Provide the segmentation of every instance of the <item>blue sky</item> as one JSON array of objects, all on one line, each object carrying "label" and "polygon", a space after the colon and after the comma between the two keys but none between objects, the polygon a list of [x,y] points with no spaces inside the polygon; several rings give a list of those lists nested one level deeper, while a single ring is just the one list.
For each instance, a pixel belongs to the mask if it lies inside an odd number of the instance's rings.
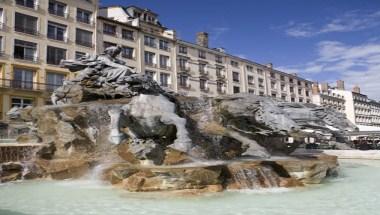
[{"label": "blue sky", "polygon": [[194,42],[196,31],[206,31],[210,33],[210,47],[224,47],[228,52],[263,64],[272,62],[276,68],[289,72],[295,72],[302,76],[311,80],[333,82],[337,79],[345,79],[347,88],[357,84],[361,86],[363,92],[368,94],[372,98],[380,100],[380,0],[367,1],[363,0],[264,0],[260,1],[248,0],[235,0],[231,1],[213,0],[191,0],[185,1],[171,0],[102,0],[102,6],[113,5],[134,5],[150,9],[159,14],[161,23],[168,28],[175,29],[181,39]]}]

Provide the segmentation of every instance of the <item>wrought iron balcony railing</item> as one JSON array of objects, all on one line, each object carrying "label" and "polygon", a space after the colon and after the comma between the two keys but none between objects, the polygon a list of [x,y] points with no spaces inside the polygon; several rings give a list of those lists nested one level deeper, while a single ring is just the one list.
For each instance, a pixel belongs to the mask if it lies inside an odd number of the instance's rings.
[{"label": "wrought iron balcony railing", "polygon": [[23,90],[38,91],[46,91],[50,92],[63,85],[51,84],[36,82],[29,81],[9,79],[0,79],[0,88],[19,89]]},{"label": "wrought iron balcony railing", "polygon": [[37,36],[39,34],[37,29],[36,28],[21,26],[15,26],[14,29],[17,33],[18,32],[24,33]]}]

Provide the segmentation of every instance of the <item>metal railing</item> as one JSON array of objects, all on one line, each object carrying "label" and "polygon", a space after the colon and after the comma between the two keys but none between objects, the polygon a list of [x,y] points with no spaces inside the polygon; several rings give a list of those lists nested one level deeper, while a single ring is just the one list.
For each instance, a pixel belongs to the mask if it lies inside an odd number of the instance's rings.
[{"label": "metal railing", "polygon": [[93,47],[93,43],[88,41],[78,40],[76,40],[76,44],[88,47]]},{"label": "metal railing", "polygon": [[54,91],[54,90],[62,85],[51,84],[45,83],[36,82],[19,80],[5,79],[0,79],[0,88],[18,89],[36,91]]},{"label": "metal railing", "polygon": [[19,32],[33,35],[37,36],[39,34],[37,29],[35,28],[26,27],[22,26],[15,26],[14,29],[16,32]]},{"label": "metal railing", "polygon": [[27,61],[38,62],[38,57],[34,56],[35,55],[20,54],[14,53],[13,57],[16,59],[23,60]]},{"label": "metal railing", "polygon": [[49,8],[48,10],[50,15],[51,14],[57,16],[63,17],[67,18],[68,15],[69,14],[64,11],[55,9],[56,8]]},{"label": "metal railing", "polygon": [[88,24],[92,24],[91,21],[91,19],[86,18],[78,16],[77,15],[76,20],[79,22]]}]

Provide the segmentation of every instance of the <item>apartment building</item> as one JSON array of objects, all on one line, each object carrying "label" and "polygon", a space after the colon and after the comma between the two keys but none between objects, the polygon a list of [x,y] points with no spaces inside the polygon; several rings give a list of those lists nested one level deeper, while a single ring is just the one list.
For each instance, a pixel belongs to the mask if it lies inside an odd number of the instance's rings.
[{"label": "apartment building", "polygon": [[359,86],[355,86],[352,91],[345,90],[343,81],[338,81],[338,86],[332,89],[331,92],[340,95],[344,97],[345,101],[345,112],[348,119],[353,123],[358,126],[365,126],[380,127],[380,102],[374,101],[376,100],[369,99],[367,95],[362,94]]},{"label": "apartment building", "polygon": [[1,74],[0,89],[0,118],[4,118],[7,111],[13,106],[17,106],[24,107],[30,105],[44,105],[49,98],[51,92],[57,87],[61,85],[64,79],[71,75],[66,69],[59,68],[58,65],[62,59],[72,59],[83,55],[87,53],[94,54],[95,50],[96,32],[95,32],[98,2],[97,0],[61,0],[57,1],[53,0],[1,0],[0,9],[0,70]]},{"label": "apartment building", "polygon": [[[327,84],[329,83],[321,83],[323,84],[314,83],[312,89],[312,102],[315,104],[325,107],[331,108],[341,113],[345,113],[345,98],[344,96],[337,93],[331,92],[334,90]],[[339,84],[342,81],[338,81]]]}]

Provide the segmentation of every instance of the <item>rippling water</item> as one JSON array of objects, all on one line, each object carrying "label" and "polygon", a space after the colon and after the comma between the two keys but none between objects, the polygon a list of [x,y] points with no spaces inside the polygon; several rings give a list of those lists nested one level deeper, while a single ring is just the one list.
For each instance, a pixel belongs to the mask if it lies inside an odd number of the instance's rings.
[{"label": "rippling water", "polygon": [[194,197],[182,197],[164,196],[160,194],[153,194],[130,193],[94,182],[84,181],[39,181],[11,183],[0,185],[0,215],[100,215],[147,214],[151,215],[158,214],[183,215],[187,214],[196,215],[200,214],[215,215],[239,214],[250,215],[326,215],[330,214],[339,215],[353,215],[380,214],[379,206],[380,200],[380,161],[371,161],[354,164],[345,162],[341,165],[341,174],[338,178],[330,180],[323,184],[305,188],[289,189],[280,188],[276,189],[255,191],[247,190],[236,192],[227,192]]}]

